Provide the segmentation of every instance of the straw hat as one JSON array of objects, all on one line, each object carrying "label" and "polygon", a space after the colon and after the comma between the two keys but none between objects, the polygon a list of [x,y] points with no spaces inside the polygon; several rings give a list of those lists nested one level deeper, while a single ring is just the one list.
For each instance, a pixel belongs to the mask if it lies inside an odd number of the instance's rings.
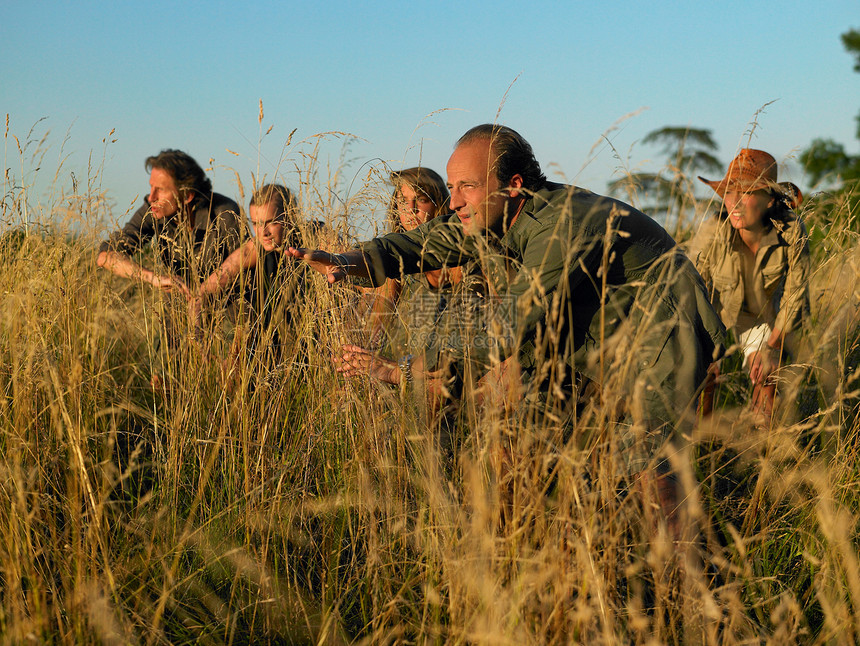
[{"label": "straw hat", "polygon": [[711,187],[719,196],[723,197],[727,191],[749,192],[761,189],[770,189],[784,196],[792,208],[800,204],[803,198],[802,194],[798,187],[790,182],[777,183],[777,163],[773,156],[763,150],[749,149],[742,149],[731,163],[725,177],[720,180],[708,180],[700,176],[700,180]]}]

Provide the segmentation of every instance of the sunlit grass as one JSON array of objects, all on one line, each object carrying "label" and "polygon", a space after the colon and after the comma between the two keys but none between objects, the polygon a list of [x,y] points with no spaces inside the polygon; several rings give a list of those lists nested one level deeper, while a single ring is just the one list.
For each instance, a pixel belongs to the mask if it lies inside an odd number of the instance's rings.
[{"label": "sunlit grass", "polygon": [[[602,402],[583,406],[572,431],[561,423],[525,424],[514,409],[464,403],[460,448],[453,465],[439,453],[420,404],[398,390],[337,377],[329,358],[342,342],[353,339],[355,298],[314,278],[309,286],[295,351],[276,372],[249,365],[227,390],[217,362],[205,360],[183,322],[184,304],[95,269],[95,250],[110,210],[95,169],[66,196],[57,186],[53,200],[42,204],[28,194],[29,158],[21,152],[22,175],[11,172],[4,185],[0,255],[0,638],[4,643],[458,643],[518,644],[711,642],[716,643],[855,643],[860,637],[860,571],[856,538],[860,493],[857,459],[857,246],[852,201],[814,201],[803,215],[813,233],[812,317],[800,380],[783,385],[782,402],[804,401],[803,416],[788,410],[769,431],[755,430],[743,407],[748,388],[740,368],[727,363],[719,413],[693,433],[695,466],[681,470],[689,514],[700,531],[694,542],[679,549],[667,534],[652,500],[624,474],[614,403],[622,397],[624,362],[617,358]],[[290,158],[305,220],[324,220],[341,232],[338,244],[348,244],[347,217],[357,205],[340,196],[335,174],[317,166],[313,146]],[[181,343],[165,362],[156,351],[165,309],[179,322]],[[370,201],[383,193],[371,172],[351,194]],[[149,388],[154,372],[166,377],[163,395]],[[7,154],[14,157],[20,143],[7,136]]]}]

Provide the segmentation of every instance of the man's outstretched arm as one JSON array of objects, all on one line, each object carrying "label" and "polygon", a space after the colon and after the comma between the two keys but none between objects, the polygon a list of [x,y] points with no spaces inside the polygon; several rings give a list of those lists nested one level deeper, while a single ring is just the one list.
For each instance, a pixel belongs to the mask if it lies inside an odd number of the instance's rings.
[{"label": "man's outstretched arm", "polygon": [[192,297],[190,291],[183,281],[177,276],[171,274],[165,275],[159,275],[152,271],[145,268],[126,255],[116,251],[106,250],[108,251],[100,251],[97,257],[97,265],[121,277],[133,279],[139,279],[167,292],[178,291],[188,298]]},{"label": "man's outstretched arm", "polygon": [[349,276],[361,278],[373,278],[373,264],[368,254],[361,250],[353,250],[337,254],[330,253],[322,250],[314,250],[290,247],[287,251],[289,255],[305,262],[313,269],[326,276],[329,283],[336,283]]},{"label": "man's outstretched arm", "polygon": [[155,236],[153,220],[149,216],[150,202],[145,198],[144,203],[133,215],[122,229],[113,233],[100,246],[96,262],[99,267],[104,268],[121,277],[141,280],[167,292],[178,291],[188,298],[192,297],[190,291],[182,279],[173,274],[159,275],[145,268],[132,259],[132,255]]}]

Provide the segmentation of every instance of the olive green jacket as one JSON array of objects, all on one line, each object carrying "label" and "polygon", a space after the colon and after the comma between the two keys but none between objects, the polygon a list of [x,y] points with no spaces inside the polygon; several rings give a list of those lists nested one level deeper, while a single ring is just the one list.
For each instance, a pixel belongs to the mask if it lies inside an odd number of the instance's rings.
[{"label": "olive green jacket", "polygon": [[[754,259],[753,280],[757,300],[765,303],[764,312],[748,312],[773,328],[788,333],[797,329],[809,307],[809,294],[810,258],[807,232],[802,222],[796,218],[783,222],[776,221],[764,235]],[[690,255],[708,287],[712,303],[727,327],[735,327],[745,304],[745,285],[740,254],[745,253],[743,240],[727,219],[713,217],[705,222],[690,244]]]},{"label": "olive green jacket", "polygon": [[482,322],[477,316],[480,303],[485,300],[486,292],[484,278],[473,271],[464,271],[461,280],[456,283],[447,282],[434,288],[423,273],[404,276],[396,310],[396,317],[387,333],[382,353],[395,359],[407,354],[424,353],[424,367],[432,371],[439,367],[440,354],[462,347],[474,329],[481,326]]},{"label": "olive green jacket", "polygon": [[[456,214],[438,217],[412,231],[385,235],[362,245],[374,270],[373,282],[378,285],[386,278],[462,264],[469,260],[477,260],[502,306],[468,346],[471,358],[488,366],[516,351],[524,372],[542,383],[556,381],[560,366],[565,365],[602,383],[611,371],[623,368],[629,371],[661,420],[670,419],[693,398],[709,364],[723,347],[725,330],[708,301],[701,278],[671,238],[655,221],[624,203],[574,187],[549,183],[527,200],[514,223],[501,238],[467,236]],[[665,398],[659,391],[667,386],[675,393]]]}]

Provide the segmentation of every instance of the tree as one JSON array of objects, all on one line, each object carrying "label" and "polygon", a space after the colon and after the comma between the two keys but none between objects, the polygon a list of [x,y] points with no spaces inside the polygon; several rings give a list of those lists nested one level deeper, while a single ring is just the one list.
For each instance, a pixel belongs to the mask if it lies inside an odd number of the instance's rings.
[{"label": "tree", "polygon": [[[816,184],[821,181],[828,179],[838,185],[844,190],[852,188],[860,178],[860,156],[846,153],[844,146],[830,139],[817,138],[800,154],[812,183]],[[840,36],[847,52],[855,58],[854,70],[860,73],[860,30],[852,29]],[[857,118],[858,125],[856,136],[860,140],[860,113]]]},{"label": "tree", "polygon": [[847,154],[843,145],[829,139],[816,138],[801,154],[810,182],[815,185],[827,178],[841,179],[844,183],[860,179],[860,157]]},{"label": "tree", "polygon": [[709,129],[698,129],[687,126],[667,126],[649,133],[642,139],[642,144],[661,145],[661,152],[667,161],[665,167],[656,173],[639,172],[630,174],[609,184],[610,194],[621,195],[632,202],[640,202],[643,210],[662,220],[667,227],[673,222],[677,234],[684,224],[687,213],[695,208],[696,175],[704,173],[721,173],[723,165],[713,154],[718,148]]}]

